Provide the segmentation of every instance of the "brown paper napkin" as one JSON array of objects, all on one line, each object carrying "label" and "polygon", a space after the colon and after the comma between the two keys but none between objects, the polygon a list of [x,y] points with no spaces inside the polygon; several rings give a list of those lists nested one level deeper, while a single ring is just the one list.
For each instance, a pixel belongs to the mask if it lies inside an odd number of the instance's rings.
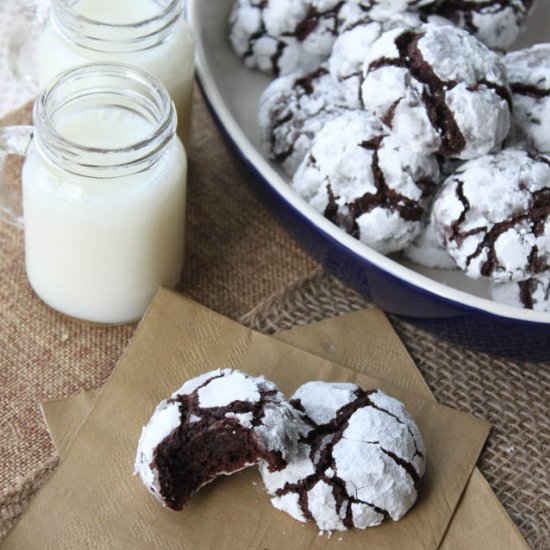
[{"label": "brown paper napkin", "polygon": [[[284,548],[292,549],[342,547],[341,542],[348,548],[384,548],[433,549],[438,547],[488,432],[488,424],[469,415],[441,406],[418,395],[320,358],[251,331],[171,292],[161,290],[145,318],[60,466],[5,542],[3,548],[184,548],[230,549],[241,548]],[[158,402],[181,384],[184,379],[217,367],[233,367],[272,378],[288,395],[305,381],[313,379],[356,381],[365,387],[378,387],[404,401],[421,428],[428,448],[428,470],[417,505],[402,521],[364,531],[354,530],[332,537],[319,537],[315,526],[301,524],[272,508],[254,469],[215,482],[201,491],[183,513],[175,513],[160,507],[131,473],[136,444],[141,428]]]},{"label": "brown paper napkin", "polygon": [[[423,395],[433,398],[429,389],[422,376],[384,314],[376,309],[367,309],[282,333],[275,337],[296,347],[366,374],[372,374]],[[529,547],[479,471],[475,468],[440,546],[441,550],[525,550]],[[72,440],[85,419],[91,411],[100,392],[93,390],[70,398],[45,402],[42,409],[60,457],[65,455]]]},{"label": "brown paper napkin", "polygon": [[[423,395],[433,398],[429,389],[422,376],[384,314],[376,309],[367,309],[282,333],[275,338],[301,349],[366,374],[372,374]],[[440,547],[444,550],[521,550],[529,547],[479,471],[475,469],[464,492]],[[64,457],[77,431],[93,408],[100,391],[93,390],[70,398],[44,402],[43,407],[44,415],[59,454]]]},{"label": "brown paper napkin", "polygon": [[41,405],[42,413],[51,437],[58,454],[61,458],[65,457],[72,442],[78,433],[83,424],[93,409],[100,394],[103,388],[91,390],[66,398],[56,399],[44,401]]}]

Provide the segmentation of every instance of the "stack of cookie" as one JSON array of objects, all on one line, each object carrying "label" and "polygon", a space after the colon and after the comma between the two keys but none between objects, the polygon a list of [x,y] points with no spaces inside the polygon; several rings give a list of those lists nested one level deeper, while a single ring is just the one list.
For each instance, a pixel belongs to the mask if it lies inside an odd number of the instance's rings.
[{"label": "stack of cookie", "polygon": [[508,54],[504,53],[515,41],[533,8],[534,0],[237,0],[230,16],[230,38],[235,50],[247,66],[277,76],[261,97],[259,120],[267,154],[281,165],[290,178],[292,187],[315,209],[350,234],[383,254],[403,251],[411,260],[429,267],[460,268],[470,277],[491,279],[496,300],[519,306],[550,312],[550,43]]}]

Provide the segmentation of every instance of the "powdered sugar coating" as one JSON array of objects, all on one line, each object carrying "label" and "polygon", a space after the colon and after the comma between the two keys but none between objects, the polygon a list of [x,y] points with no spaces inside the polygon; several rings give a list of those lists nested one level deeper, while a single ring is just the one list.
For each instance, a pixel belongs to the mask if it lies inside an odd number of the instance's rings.
[{"label": "powdered sugar coating", "polygon": [[[330,385],[330,391],[325,391],[326,387],[323,383],[312,382],[312,383],[302,385],[295,393],[291,399],[299,401],[311,420],[318,425],[327,424],[332,421],[339,410],[355,400],[356,396],[357,385],[352,383],[341,383]],[[319,406],[319,396],[315,389],[320,387],[323,394],[324,400],[321,407]]]},{"label": "powdered sugar coating", "polygon": [[[260,441],[262,446],[270,452],[278,453],[286,463],[296,453],[297,443],[306,428],[303,423],[300,415],[284,400],[284,396],[280,394],[277,400],[267,403],[264,408],[262,422],[255,425],[254,430],[256,438]],[[268,465],[274,470],[277,469],[272,465]]]},{"label": "powdered sugar coating", "polygon": [[[281,470],[271,472],[266,468],[262,466],[260,468],[265,486],[270,494],[275,494],[279,489],[288,485],[293,485],[314,474],[316,470],[314,463],[310,456],[310,447],[307,443],[303,442],[298,444],[297,451],[289,462],[287,466]],[[275,498],[274,504],[280,501]],[[308,429],[304,434],[308,434]]]},{"label": "powdered sugar coating", "polygon": [[504,58],[514,99],[513,125],[511,135],[508,141],[512,144],[518,144],[542,153],[550,154],[550,43],[536,45],[531,48],[507,54]]},{"label": "powdered sugar coating", "polygon": [[[381,391],[377,391],[369,397],[374,407],[379,407],[376,413],[370,413],[378,415],[380,424],[381,425],[385,423],[386,427],[381,429],[387,430],[388,426],[380,415],[380,410],[384,411],[388,414],[393,415],[394,419],[401,427],[392,430],[390,434],[385,431],[380,440],[382,445],[385,446],[381,441],[386,441],[388,447],[395,444],[389,442],[394,440],[398,431],[402,432],[403,436],[398,438],[401,449],[397,447],[392,450],[401,460],[411,460],[414,468],[418,475],[423,476],[425,469],[425,460],[424,456],[425,452],[421,433],[416,423],[402,402],[388,395]],[[409,433],[411,439],[405,436],[405,431]]]},{"label": "powdered sugar coating", "polygon": [[[361,90],[364,107],[382,121],[400,143],[424,154],[435,153],[461,159],[471,159],[499,149],[510,128],[511,93],[507,85],[506,72],[500,57],[464,30],[449,26],[426,25],[420,32],[404,28],[394,29],[382,35],[372,46],[365,60],[364,79]],[[456,51],[461,53],[461,63],[456,63]]]},{"label": "powdered sugar coating", "polygon": [[211,379],[208,384],[202,384],[197,391],[199,406],[204,408],[217,407],[224,407],[229,405],[235,401],[240,401],[257,402],[260,398],[259,385],[258,381],[241,372],[231,372],[217,378]]},{"label": "powdered sugar coating", "polygon": [[348,0],[348,3],[359,7],[363,12],[368,14],[372,17],[378,19],[392,16],[410,10],[415,10],[423,7],[427,7],[436,4],[437,0]]},{"label": "powdered sugar coating", "polygon": [[[180,447],[189,439],[189,444],[194,446],[203,438],[218,438],[229,430],[234,434],[237,427],[241,433],[248,433],[249,444],[255,451],[243,447],[243,460],[239,462],[238,468],[221,469],[213,474],[193,491],[212,481],[217,475],[228,474],[261,461],[269,471],[286,465],[290,456],[296,453],[299,438],[305,429],[300,415],[287,401],[274,384],[263,377],[254,377],[238,371],[229,369],[219,369],[199,376],[187,382],[167,400],[162,401],[156,409],[148,424],[143,428],[136,455],[135,470],[151,493],[163,504],[178,509],[187,502],[175,504],[163,488],[166,484],[161,473],[162,469],[158,463],[159,452],[169,452],[173,446]],[[174,464],[176,474],[181,465]],[[195,466],[201,470],[201,463]],[[192,464],[188,469],[193,470]]]},{"label": "powdered sugar coating", "polygon": [[365,111],[350,111],[327,123],[315,139],[311,149],[294,176],[292,186],[314,209],[369,246],[384,254],[403,249],[414,239],[421,229],[426,206],[438,180],[439,168],[435,157],[418,154],[399,145],[392,136],[388,136],[377,121]]},{"label": "powdered sugar coating", "polygon": [[[225,418],[236,418],[243,427],[253,429],[253,424],[254,416],[252,412],[246,413],[237,413],[229,412],[225,414]],[[194,417],[199,420],[200,420],[200,417]]]},{"label": "powdered sugar coating", "polygon": [[418,264],[429,268],[450,269],[457,269],[456,263],[441,244],[435,231],[433,223],[429,222],[422,228],[420,233],[410,245],[403,250],[403,255]]},{"label": "powdered sugar coating", "polygon": [[280,75],[289,74],[296,71],[311,71],[329,56],[337,31],[337,17],[341,4],[340,0],[236,0],[229,19],[230,33],[229,37],[234,50],[249,68],[255,68],[269,74]]},{"label": "powdered sugar coating", "polygon": [[535,4],[535,0],[444,0],[436,4],[430,10],[445,16],[456,24],[466,29],[491,48],[502,50],[508,50],[516,40],[523,29],[528,16]]},{"label": "powdered sugar coating", "polygon": [[286,512],[290,515],[295,519],[305,524],[307,521],[301,510],[299,499],[299,495],[295,493],[290,493],[283,496],[276,500],[272,498],[272,503],[275,508],[282,511]]},{"label": "powdered sugar coating", "polygon": [[270,158],[280,163],[287,174],[293,175],[307,153],[316,134],[320,132],[326,123],[348,109],[347,103],[339,83],[334,80],[326,67],[322,67],[309,74],[297,73],[278,78],[267,87],[261,97],[259,111],[259,125],[261,130],[263,146]]},{"label": "powdered sugar coating", "polygon": [[372,45],[383,33],[395,28],[404,27],[419,29],[427,23],[438,25],[450,24],[446,19],[436,16],[425,16],[419,13],[411,12],[404,12],[392,13],[382,18],[374,18],[371,11],[367,11],[358,4],[353,2],[347,2],[340,11],[339,22],[340,33],[334,44],[328,64],[331,74],[342,84],[348,103],[355,108],[362,108],[360,91],[361,87],[364,61]]},{"label": "powdered sugar coating", "polygon": [[493,285],[492,292],[492,298],[496,301],[505,304],[542,312],[550,312],[550,272],[546,272],[522,282],[512,282]]},{"label": "powdered sugar coating", "polygon": [[[366,392],[354,384],[311,382],[300,387],[291,401],[310,418],[311,430],[303,437],[299,454],[282,472],[271,473],[261,467],[262,476],[269,492],[273,495],[272,504],[300,521],[315,521],[321,530],[343,530],[353,527],[364,528],[378,525],[385,519],[399,520],[416,501],[418,484],[425,470],[425,450],[421,435],[414,421],[401,403],[379,391]],[[313,422],[312,417],[318,418],[322,423]]]},{"label": "powdered sugar coating", "polygon": [[163,498],[161,494],[161,489],[156,468],[152,466],[155,448],[174,431],[180,426],[180,418],[179,405],[175,403],[171,403],[165,400],[160,403],[156,408],[149,422],[142,430],[137,451],[134,468],[134,475],[139,474],[144,484],[159,502],[163,502]]},{"label": "powdered sugar coating", "polygon": [[550,160],[542,155],[532,155],[522,150],[508,149],[497,154],[485,156],[467,163],[444,183],[434,202],[433,217],[436,231],[441,242],[460,268],[471,278],[490,277],[496,282],[523,281],[550,269]]}]

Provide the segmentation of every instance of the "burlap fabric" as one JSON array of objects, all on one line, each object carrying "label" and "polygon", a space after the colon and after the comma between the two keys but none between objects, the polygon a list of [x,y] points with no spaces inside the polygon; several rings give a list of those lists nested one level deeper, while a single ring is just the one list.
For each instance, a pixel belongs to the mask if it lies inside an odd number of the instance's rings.
[{"label": "burlap fabric", "polygon": [[[297,247],[255,199],[200,101],[197,97],[189,187],[186,264],[179,289],[200,302],[267,334],[367,306],[362,298],[325,273]],[[49,310],[29,289],[24,275],[22,234],[3,224],[0,228],[0,324],[0,435],[2,443],[0,450],[0,535],[4,533],[55,464],[56,458],[39,411],[39,402],[99,386],[105,381],[135,327],[100,328],[76,323]],[[394,324],[440,401],[481,416],[496,425],[480,467],[532,546],[537,549],[550,548],[550,491],[547,471],[550,458],[548,407],[550,384],[550,364],[510,363],[444,343],[411,325],[394,318]],[[15,117],[28,123],[28,109]]]}]

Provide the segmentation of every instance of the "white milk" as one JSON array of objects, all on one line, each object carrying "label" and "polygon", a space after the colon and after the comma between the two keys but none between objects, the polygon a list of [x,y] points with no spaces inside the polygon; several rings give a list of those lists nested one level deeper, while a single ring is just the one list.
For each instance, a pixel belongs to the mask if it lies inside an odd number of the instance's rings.
[{"label": "white milk", "polygon": [[[63,18],[56,25],[49,21],[41,35],[38,50],[38,70],[40,88],[44,86],[63,71],[82,64],[99,61],[123,63],[140,67],[159,79],[165,85],[175,104],[179,120],[178,133],[186,143],[189,137],[191,118],[192,89],[194,73],[194,40],[192,30],[182,15],[173,26],[171,34],[168,39],[153,47],[136,51],[120,51],[116,52],[100,51],[76,45],[70,42],[56,26],[63,26]],[[70,8],[77,13],[96,22],[107,23],[111,25],[132,24],[149,19],[159,14],[163,10],[155,0],[77,0]],[[124,26],[117,33],[118,40],[124,38]]]},{"label": "white milk", "polygon": [[[174,136],[160,162],[144,172],[112,179],[87,178],[62,172],[42,158],[32,145],[23,169],[23,193],[27,276],[34,290],[50,306],[72,317],[103,323],[126,323],[140,318],[160,285],[173,287],[179,279],[183,261],[185,197],[187,160],[180,140]],[[110,108],[100,108],[66,115],[55,124],[57,131],[68,140],[90,147],[113,148],[128,146],[152,134],[154,126],[134,112]]]}]

